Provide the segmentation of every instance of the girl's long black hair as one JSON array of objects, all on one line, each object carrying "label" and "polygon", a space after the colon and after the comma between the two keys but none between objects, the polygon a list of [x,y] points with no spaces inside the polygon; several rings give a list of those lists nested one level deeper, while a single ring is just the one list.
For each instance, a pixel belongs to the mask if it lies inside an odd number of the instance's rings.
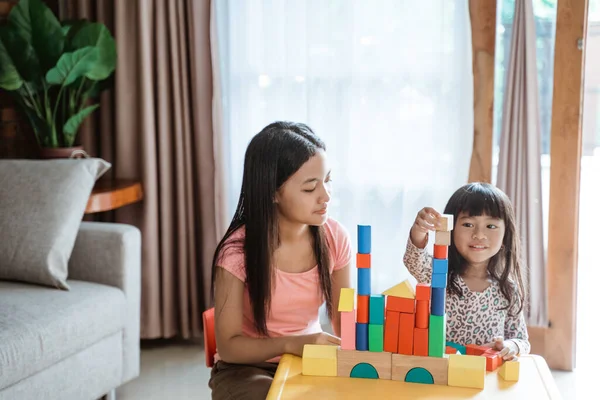
[{"label": "girl's long black hair", "polygon": [[[508,309],[509,314],[515,316],[523,310],[526,294],[522,269],[523,265],[520,248],[520,240],[516,227],[514,210],[511,202],[507,195],[495,186],[485,183],[469,183],[458,189],[450,198],[443,213],[454,215],[454,221],[458,221],[458,216],[463,212],[470,216],[477,216],[486,215],[504,220],[505,226],[505,233],[501,250],[489,260],[488,271],[491,277],[499,282],[500,290],[509,302]],[[465,270],[467,266],[466,260],[461,256],[454,245],[452,240],[448,253],[449,263],[448,291],[457,295],[462,295],[457,279]]]},{"label": "girl's long black hair", "polygon": [[[246,269],[246,285],[252,307],[254,323],[258,333],[268,337],[266,321],[270,308],[274,267],[272,263],[272,256],[279,243],[277,209],[274,201],[277,190],[307,161],[319,151],[326,151],[325,145],[306,124],[292,122],[274,122],[266,127],[251,140],[246,151],[241,191],[236,211],[229,227],[217,247],[213,258],[212,269],[212,286],[213,294],[217,268],[222,257],[229,251],[243,251]],[[317,226],[309,226],[315,258],[317,262],[321,292],[325,300],[329,317],[332,318],[332,301],[329,252],[323,227]],[[243,226],[246,234],[238,240],[230,239],[231,235]]]}]

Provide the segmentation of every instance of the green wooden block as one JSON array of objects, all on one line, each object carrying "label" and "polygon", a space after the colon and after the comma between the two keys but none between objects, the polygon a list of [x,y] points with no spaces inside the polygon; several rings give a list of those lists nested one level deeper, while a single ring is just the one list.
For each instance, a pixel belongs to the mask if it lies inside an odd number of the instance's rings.
[{"label": "green wooden block", "polygon": [[466,347],[457,343],[449,341],[447,341],[445,345],[453,348],[460,352],[461,355],[466,355]]},{"label": "green wooden block", "polygon": [[383,350],[384,326],[379,324],[369,324],[369,332],[368,336],[369,344],[369,351],[374,352],[382,352]]},{"label": "green wooden block", "polygon": [[445,352],[446,338],[446,313],[442,316],[430,315],[429,336],[429,357],[443,357]]},{"label": "green wooden block", "polygon": [[382,295],[371,295],[369,303],[369,323],[371,324],[380,325],[384,325],[385,305],[385,297]]}]

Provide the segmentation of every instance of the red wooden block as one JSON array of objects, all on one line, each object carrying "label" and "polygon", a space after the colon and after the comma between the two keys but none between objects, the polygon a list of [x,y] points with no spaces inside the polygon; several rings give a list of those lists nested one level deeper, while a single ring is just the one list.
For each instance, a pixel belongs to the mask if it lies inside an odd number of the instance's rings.
[{"label": "red wooden block", "polygon": [[451,346],[446,346],[445,353],[446,354],[457,354],[458,352],[459,351],[455,348]]},{"label": "red wooden block", "polygon": [[416,286],[416,300],[425,300],[429,301],[431,297],[431,285],[428,283],[418,283]]},{"label": "red wooden block", "polygon": [[370,295],[357,295],[357,308],[356,323],[369,323],[369,303]]},{"label": "red wooden block", "polygon": [[434,245],[434,258],[437,259],[447,259],[448,257],[448,246],[442,245]]},{"label": "red wooden block", "polygon": [[399,332],[398,334],[400,313],[396,311],[389,311],[389,309],[386,313],[386,317],[384,331],[384,352],[397,353],[398,351],[398,342]]},{"label": "red wooden block", "polygon": [[413,351],[414,355],[419,356],[428,356],[428,340],[429,342],[428,333],[428,329],[414,328],[414,342]]},{"label": "red wooden block", "polygon": [[493,371],[500,367],[502,365],[503,361],[502,357],[500,357],[499,353],[501,352],[494,350],[490,349],[488,350],[481,355],[485,357],[486,357],[486,370],[489,371]]},{"label": "red wooden block", "polygon": [[418,328],[424,329],[428,328],[429,324],[430,310],[430,304],[429,300],[417,300],[415,326]]},{"label": "red wooden block", "polygon": [[464,347],[466,347],[466,351],[467,355],[471,355],[480,356],[491,348],[485,347],[474,344],[468,344]]},{"label": "red wooden block", "polygon": [[356,263],[356,267],[359,268],[371,268],[371,254],[365,254],[357,253]]},{"label": "red wooden block", "polygon": [[396,311],[403,313],[408,313],[415,314],[415,299],[397,297],[393,296],[387,296],[387,301],[386,308],[387,310]]},{"label": "red wooden block", "polygon": [[415,314],[404,313],[400,313],[399,333],[398,342],[398,354],[412,355],[413,353],[414,332],[415,324]]}]

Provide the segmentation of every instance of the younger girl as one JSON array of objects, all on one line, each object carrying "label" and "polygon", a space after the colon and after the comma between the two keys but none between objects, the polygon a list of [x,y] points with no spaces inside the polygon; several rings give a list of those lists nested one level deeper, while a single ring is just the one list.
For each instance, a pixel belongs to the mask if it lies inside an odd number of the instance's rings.
[{"label": "younger girl", "polygon": [[228,229],[216,250],[213,262],[213,287],[215,299],[215,327],[218,352],[209,384],[213,399],[264,399],[267,395],[280,355],[290,353],[301,356],[305,344],[340,344],[339,337],[324,333],[319,322],[319,308],[325,302],[335,335],[340,335],[340,318],[334,299],[342,287],[350,287],[350,268],[351,252],[349,236],[344,228],[327,215],[331,181],[324,143],[304,124],[277,122],[266,127],[252,139],[246,151],[242,187],[236,212]]},{"label": "younger girl", "polygon": [[[512,204],[503,192],[490,184],[482,183],[472,183],[459,188],[448,201],[444,213],[454,215],[454,227],[448,252],[448,278],[446,303],[447,325],[447,340],[463,345],[472,343],[496,348],[507,361],[516,356],[529,353],[530,347],[523,311],[525,292],[521,269],[520,244]],[[426,207],[419,212],[411,229],[404,260],[409,272],[420,282],[430,282],[432,273],[431,257],[425,249],[428,242],[428,233],[440,226],[440,214],[432,208]]]}]

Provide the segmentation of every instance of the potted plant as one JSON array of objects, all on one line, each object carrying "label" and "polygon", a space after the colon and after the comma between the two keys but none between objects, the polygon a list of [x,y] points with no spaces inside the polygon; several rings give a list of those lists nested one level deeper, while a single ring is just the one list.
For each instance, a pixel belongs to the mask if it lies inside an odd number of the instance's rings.
[{"label": "potted plant", "polygon": [[0,26],[0,88],[12,94],[18,106],[25,114],[30,122],[41,150],[41,158],[70,157],[74,150],[81,149],[76,143],[79,126],[99,105],[90,103],[110,80],[116,64],[116,48],[114,39],[105,25],[82,20],[61,23],[41,0],[21,0],[9,13],[8,22]]}]

